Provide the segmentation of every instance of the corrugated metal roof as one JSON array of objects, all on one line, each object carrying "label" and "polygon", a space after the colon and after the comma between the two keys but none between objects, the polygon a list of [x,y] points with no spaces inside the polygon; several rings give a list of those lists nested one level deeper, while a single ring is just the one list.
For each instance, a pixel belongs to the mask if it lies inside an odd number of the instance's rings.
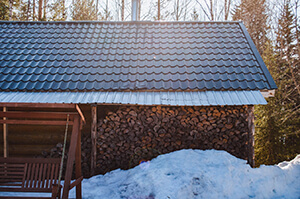
[{"label": "corrugated metal roof", "polygon": [[197,91],[193,92],[0,92],[0,102],[19,103],[59,103],[90,104],[94,103],[101,104],[116,104],[149,105],[161,105],[184,106],[198,106],[221,105],[244,105],[267,104],[267,102],[259,91],[202,91],[204,92]]},{"label": "corrugated metal roof", "polygon": [[0,91],[121,91],[129,90],[133,91],[146,90],[158,91],[217,90],[253,90],[274,89],[276,86],[245,28],[241,22],[73,22],[25,22],[1,21],[0,26]]}]

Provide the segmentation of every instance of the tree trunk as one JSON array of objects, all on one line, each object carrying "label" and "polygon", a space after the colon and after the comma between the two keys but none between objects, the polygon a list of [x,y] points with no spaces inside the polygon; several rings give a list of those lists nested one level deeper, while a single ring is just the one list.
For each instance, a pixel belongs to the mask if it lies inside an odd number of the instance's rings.
[{"label": "tree trunk", "polygon": [[63,14],[62,12],[63,20],[65,20],[65,13],[66,15],[65,10],[65,0],[62,0],[62,4],[63,10],[62,9]]},{"label": "tree trunk", "polygon": [[33,11],[32,18],[33,16],[33,21],[35,21],[35,0],[33,0]]},{"label": "tree trunk", "polygon": [[42,14],[43,0],[39,0],[38,4],[39,2],[38,9],[38,20],[41,21],[42,19]]},{"label": "tree trunk", "polygon": [[211,21],[214,21],[214,17],[213,4],[213,0],[210,0],[210,9]]},{"label": "tree trunk", "polygon": [[29,20],[30,6],[30,0],[28,0],[27,14],[27,16],[26,20],[28,21]]},{"label": "tree trunk", "polygon": [[179,19],[179,0],[175,1],[177,2],[176,5],[176,21],[180,20]]},{"label": "tree trunk", "polygon": [[138,22],[141,18],[141,2],[142,1],[138,0]]},{"label": "tree trunk", "polygon": [[105,20],[107,21],[109,16],[108,5],[108,0],[106,0],[106,4],[105,13]]},{"label": "tree trunk", "polygon": [[12,20],[12,10],[13,0],[9,0],[9,20]]},{"label": "tree trunk", "polygon": [[160,4],[161,4],[160,0],[158,0],[158,14],[157,19],[159,22],[160,18]]},{"label": "tree trunk", "polygon": [[225,0],[224,5],[224,19],[227,20],[228,20],[229,12],[230,12],[231,0]]},{"label": "tree trunk", "polygon": [[96,0],[96,20],[98,20],[98,8],[99,0]]},{"label": "tree trunk", "polygon": [[46,10],[47,4],[47,0],[44,0],[43,14],[43,20],[46,20]]},{"label": "tree trunk", "polygon": [[124,14],[125,8],[125,2],[126,1],[122,0],[122,4],[121,7],[122,5],[121,10],[121,20],[124,21],[124,16],[125,12]]}]

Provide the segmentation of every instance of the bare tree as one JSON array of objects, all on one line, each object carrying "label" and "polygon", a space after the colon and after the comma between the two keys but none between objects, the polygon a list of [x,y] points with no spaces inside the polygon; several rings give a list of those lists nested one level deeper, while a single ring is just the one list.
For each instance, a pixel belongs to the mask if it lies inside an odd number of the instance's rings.
[{"label": "bare tree", "polygon": [[229,14],[230,12],[231,0],[224,0],[224,20],[228,20]]},{"label": "bare tree", "polygon": [[210,18],[210,17],[206,9],[203,7],[202,2],[201,2],[198,0],[196,0],[197,4],[198,4],[205,15],[209,20]]},{"label": "bare tree", "polygon": [[189,5],[191,2],[191,0],[175,0],[173,7],[173,10],[172,15],[173,15],[175,20],[177,21],[180,20],[186,20],[187,15],[189,11],[188,9],[190,9]]},{"label": "bare tree", "polygon": [[111,20],[113,19],[110,6],[109,3],[109,1],[107,0],[105,0],[105,4],[104,2],[101,2],[99,5],[100,7],[97,14],[97,19],[100,20],[104,20],[106,21]]},{"label": "bare tree", "polygon": [[174,9],[173,13],[175,16],[175,20],[178,21],[181,14],[181,10],[179,4],[179,0],[175,0]]},{"label": "bare tree", "polygon": [[215,20],[228,20],[230,15],[231,10],[232,0],[223,0],[223,2],[219,0],[195,0],[198,5],[201,9],[207,19],[212,21]]}]

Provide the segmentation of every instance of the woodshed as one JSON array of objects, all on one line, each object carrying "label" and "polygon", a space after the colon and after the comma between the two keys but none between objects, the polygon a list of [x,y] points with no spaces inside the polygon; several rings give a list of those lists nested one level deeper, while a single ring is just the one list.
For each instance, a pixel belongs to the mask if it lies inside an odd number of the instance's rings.
[{"label": "woodshed", "polygon": [[[254,105],[267,103],[265,98],[274,95],[276,85],[242,22],[84,22],[8,22],[0,22],[0,103],[26,103],[76,104],[81,108],[88,124],[82,129],[82,167],[85,177],[119,168],[126,169],[137,165],[142,161],[147,161],[158,155],[186,148],[225,150],[239,158],[247,159],[250,165],[254,166]],[[59,132],[64,132],[63,128],[54,126],[30,127],[22,125],[13,127],[8,124],[5,131],[1,128],[1,151],[6,150],[9,156],[26,156],[41,155],[45,157],[59,156],[63,137]],[[6,112],[14,111],[19,108],[4,107]],[[28,132],[27,136],[22,135],[24,131]]]}]

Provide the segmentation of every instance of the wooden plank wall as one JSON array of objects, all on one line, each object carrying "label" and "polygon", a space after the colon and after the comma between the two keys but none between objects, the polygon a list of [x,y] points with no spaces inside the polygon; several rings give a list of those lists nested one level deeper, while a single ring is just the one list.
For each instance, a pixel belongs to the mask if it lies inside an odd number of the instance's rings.
[{"label": "wooden plank wall", "polygon": [[[41,155],[42,151],[46,151],[49,152],[51,148],[53,148],[58,142],[63,143],[64,138],[65,126],[42,126],[20,125],[8,125],[8,138],[9,152],[8,157],[32,157],[36,156]],[[87,123],[82,130],[82,134],[90,134],[91,125],[91,109],[90,105],[79,105],[86,119]],[[0,156],[3,157],[3,125],[0,125]],[[72,128],[69,127],[68,135],[68,141],[70,138]],[[15,109],[8,109],[8,111],[13,110],[17,110]],[[64,111],[63,108],[59,110]],[[23,109],[16,109],[19,110],[25,110]]]}]

